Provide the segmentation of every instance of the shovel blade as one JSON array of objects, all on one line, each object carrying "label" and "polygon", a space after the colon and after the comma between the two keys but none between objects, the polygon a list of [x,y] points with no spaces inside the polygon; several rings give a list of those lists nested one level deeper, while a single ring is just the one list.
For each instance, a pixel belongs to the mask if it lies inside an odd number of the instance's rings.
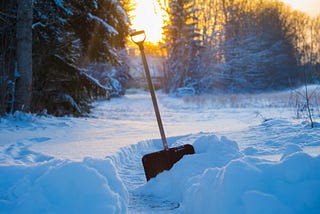
[{"label": "shovel blade", "polygon": [[180,146],[171,148],[167,150],[163,150],[156,152],[144,155],[142,159],[142,161],[147,181],[148,181],[152,178],[157,176],[157,175],[165,170],[170,170],[174,164],[180,160],[184,155],[193,154],[195,153],[194,148],[191,144],[187,144]]}]

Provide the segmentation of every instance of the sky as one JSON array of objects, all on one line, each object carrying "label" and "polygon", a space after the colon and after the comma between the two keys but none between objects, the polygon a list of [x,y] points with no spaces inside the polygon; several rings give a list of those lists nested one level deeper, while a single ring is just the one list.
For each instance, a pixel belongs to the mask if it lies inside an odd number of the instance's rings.
[{"label": "sky", "polygon": [[160,8],[158,4],[157,4],[155,0],[135,0],[136,4],[136,10],[131,12],[131,13],[134,17],[132,21],[132,29],[137,30],[145,30],[146,34],[146,41],[154,42],[155,43],[161,40],[162,36],[162,30],[163,22]]},{"label": "sky", "polygon": [[[132,29],[139,30],[145,30],[147,36],[146,41],[148,41],[156,43],[161,40],[162,36],[162,30],[163,22],[160,8],[156,0],[134,0],[136,3],[136,10],[131,12],[134,17],[132,21]],[[320,0],[281,0],[290,5],[294,9],[300,10],[307,13],[312,16],[316,16],[316,15],[320,14]]]},{"label": "sky", "polygon": [[315,16],[320,14],[320,0],[282,0],[282,1],[291,5],[293,9],[301,10],[302,11],[307,13],[312,16]]}]

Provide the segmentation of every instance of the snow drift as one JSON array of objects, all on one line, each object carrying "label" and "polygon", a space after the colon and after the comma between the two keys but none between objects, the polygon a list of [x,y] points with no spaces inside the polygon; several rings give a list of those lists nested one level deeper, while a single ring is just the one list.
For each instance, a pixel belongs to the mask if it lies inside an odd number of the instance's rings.
[{"label": "snow drift", "polygon": [[240,152],[237,143],[224,137],[219,138],[215,135],[211,133],[199,133],[201,134],[185,136],[177,141],[181,144],[193,142],[196,151],[195,155],[184,156],[172,169],[161,174],[135,190],[141,194],[161,198],[161,200],[168,200],[180,203],[177,213],[272,213],[319,213],[320,209],[320,156],[312,157],[298,149],[297,146],[289,146],[281,160],[277,161],[270,161],[262,158],[246,156]]},{"label": "snow drift", "polygon": [[56,160],[46,162],[33,165],[0,166],[0,213],[127,213],[128,195],[126,190],[116,173],[113,163],[110,159],[102,160],[86,159],[82,162],[76,162]]}]

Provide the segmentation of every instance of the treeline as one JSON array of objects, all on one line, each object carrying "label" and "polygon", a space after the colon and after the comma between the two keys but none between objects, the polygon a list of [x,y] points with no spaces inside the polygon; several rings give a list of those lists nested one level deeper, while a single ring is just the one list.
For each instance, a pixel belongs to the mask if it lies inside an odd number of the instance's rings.
[{"label": "treeline", "polygon": [[[0,60],[0,82],[1,86],[0,99],[0,115],[17,110],[36,112],[46,111],[50,114],[59,115],[71,114],[76,115],[81,115],[89,111],[89,102],[99,97],[105,97],[116,96],[124,93],[124,86],[129,77],[128,68],[125,62],[126,58],[122,51],[124,49],[129,28],[127,13],[130,1],[98,0],[79,1],[75,0],[15,0],[11,1],[1,1],[0,26],[1,49]],[[27,74],[28,78],[32,78],[31,94],[25,88],[25,77],[23,73],[26,69],[18,65],[22,65],[18,58],[24,55],[19,52],[19,46],[30,42],[32,46],[32,73]],[[32,38],[27,38],[27,34],[21,33],[21,22],[25,27],[27,17],[20,17],[18,13],[26,14],[31,8],[31,24]],[[30,103],[19,100],[23,97],[30,99]],[[25,61],[29,57],[23,57]]]},{"label": "treeline", "polygon": [[312,18],[301,12],[292,10],[288,5],[276,0],[171,0],[161,4],[166,13],[168,18],[165,28],[165,42],[168,53],[166,76],[166,92],[173,92],[183,87],[191,89],[196,93],[204,93],[213,91],[234,92],[258,92],[264,90],[274,90],[297,86],[306,80],[310,82],[319,80],[320,50],[320,16]]}]

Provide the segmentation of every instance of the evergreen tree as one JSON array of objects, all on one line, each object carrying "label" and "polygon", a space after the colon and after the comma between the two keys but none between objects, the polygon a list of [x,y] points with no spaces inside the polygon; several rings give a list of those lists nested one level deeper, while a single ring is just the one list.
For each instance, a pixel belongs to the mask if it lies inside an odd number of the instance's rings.
[{"label": "evergreen tree", "polygon": [[192,77],[197,71],[199,49],[200,43],[198,39],[199,35],[198,31],[195,26],[196,26],[197,20],[195,15],[197,11],[194,7],[193,0],[171,0],[169,3],[169,19],[168,23],[165,28],[166,40],[166,45],[168,53],[168,57],[167,64],[168,66],[167,71],[168,71],[166,79],[168,83],[166,84],[168,87],[165,91],[175,91],[180,87],[193,85]]},{"label": "evergreen tree", "polygon": [[0,4],[0,43],[0,90],[0,116],[4,115],[7,112],[13,111],[14,97],[14,91],[16,80],[14,73],[15,68],[16,64],[15,61],[16,53],[14,48],[16,43],[16,28],[15,28],[17,8],[16,1],[1,1]]},{"label": "evergreen tree", "polygon": [[[101,85],[98,81],[90,77],[86,68],[92,63],[107,63],[119,67],[124,66],[118,53],[124,46],[124,42],[128,31],[125,12],[118,1],[106,0],[77,1],[73,0],[57,1],[40,1],[35,0],[34,26],[34,71],[35,75],[34,80],[34,88],[33,111],[39,111],[46,108],[50,114],[62,115],[69,113],[78,115],[88,111],[88,103],[96,96],[108,96],[110,87]],[[119,72],[125,72],[124,76],[127,77],[126,70],[119,70]]]}]

